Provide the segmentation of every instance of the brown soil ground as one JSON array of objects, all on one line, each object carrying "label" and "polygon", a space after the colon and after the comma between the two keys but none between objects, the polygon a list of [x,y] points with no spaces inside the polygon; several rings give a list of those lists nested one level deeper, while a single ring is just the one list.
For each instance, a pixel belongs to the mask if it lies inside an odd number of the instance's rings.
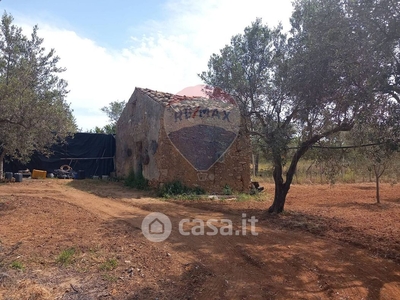
[{"label": "brown soil ground", "polygon": [[[0,184],[0,299],[370,299],[400,299],[400,185],[382,185],[382,204],[376,204],[374,186],[370,184],[326,185],[294,185],[289,194],[285,213],[277,216],[265,214],[265,210],[270,204],[272,186],[267,184],[266,191],[256,199],[264,201],[209,200],[165,201],[153,198],[148,194],[128,189],[117,183],[87,180],[81,181],[59,180],[25,180],[21,183]],[[177,229],[180,219],[232,219],[234,232],[241,228],[242,213],[249,217],[254,216],[261,220],[256,224],[257,236],[251,234],[226,236],[182,236]],[[173,228],[170,237],[164,242],[156,243],[148,241],[141,232],[141,222],[149,212],[162,212],[170,217]],[[70,256],[62,256],[69,249],[73,249]]]}]

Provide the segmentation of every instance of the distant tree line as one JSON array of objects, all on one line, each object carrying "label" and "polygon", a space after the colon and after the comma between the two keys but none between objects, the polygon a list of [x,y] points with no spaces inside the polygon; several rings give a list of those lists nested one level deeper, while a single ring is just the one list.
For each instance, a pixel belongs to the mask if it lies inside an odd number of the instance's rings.
[{"label": "distant tree line", "polygon": [[87,132],[91,133],[112,134],[116,134],[116,125],[123,110],[124,110],[126,103],[125,101],[112,101],[114,102],[110,102],[108,106],[101,107],[101,111],[107,114],[110,123],[105,125],[106,126],[100,127],[97,126],[93,129],[91,129]]}]

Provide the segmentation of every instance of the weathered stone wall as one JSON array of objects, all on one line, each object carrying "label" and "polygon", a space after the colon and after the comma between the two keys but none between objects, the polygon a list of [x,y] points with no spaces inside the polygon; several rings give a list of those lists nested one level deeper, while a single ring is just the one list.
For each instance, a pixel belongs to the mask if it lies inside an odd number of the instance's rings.
[{"label": "weathered stone wall", "polygon": [[197,171],[191,165],[175,148],[167,136],[163,127],[160,132],[159,145],[160,151],[155,152],[155,158],[160,172],[159,183],[166,183],[174,180],[178,180],[190,187],[200,187],[211,193],[221,194],[226,184],[235,191],[245,192],[249,190],[251,169],[250,168],[251,159],[250,142],[248,136],[244,135],[241,130],[238,136],[232,145],[222,157],[207,171]]},{"label": "weathered stone wall", "polygon": [[116,172],[117,176],[125,177],[133,170],[137,173],[141,171],[146,178],[153,181],[157,181],[159,177],[158,169],[156,162],[153,158],[154,153],[157,151],[161,125],[160,120],[162,118],[163,108],[160,104],[136,89],[127,104],[117,124],[116,145]]},{"label": "weathered stone wall", "polygon": [[[176,148],[167,135],[164,125],[164,116],[165,102],[156,101],[147,94],[149,90],[136,89],[123,112],[117,124],[116,145],[116,170],[117,176],[126,177],[133,169],[136,173],[141,172],[149,180],[151,185],[156,187],[161,184],[178,180],[189,187],[200,187],[211,193],[222,193],[227,184],[233,191],[248,191],[250,184],[250,172],[251,154],[249,137],[243,134],[242,129],[230,147],[220,159],[207,171],[197,171]],[[153,95],[158,92],[151,91]],[[193,151],[199,150],[195,148]]]}]

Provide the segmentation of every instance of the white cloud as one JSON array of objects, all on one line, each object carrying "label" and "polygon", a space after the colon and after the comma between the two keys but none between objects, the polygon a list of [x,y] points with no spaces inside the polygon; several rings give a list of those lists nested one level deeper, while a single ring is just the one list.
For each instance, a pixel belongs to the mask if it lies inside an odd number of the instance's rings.
[{"label": "white cloud", "polygon": [[177,92],[188,86],[201,83],[196,74],[206,69],[208,58],[229,42],[232,35],[240,33],[258,17],[262,17],[263,21],[272,26],[283,20],[286,30],[291,10],[290,0],[277,1],[265,0],[229,1],[230,0],[213,1],[209,0],[201,1],[170,0],[165,5],[165,20],[150,20],[140,26],[140,36],[131,37],[132,47],[116,50],[102,48],[96,42],[77,35],[75,32],[54,25],[46,25],[39,23],[39,36],[44,37],[46,48],[55,48],[57,53],[61,57],[60,66],[65,66],[68,70],[62,75],[69,83],[70,93],[68,97],[80,128],[87,129],[107,124],[107,118],[99,109],[112,101],[129,99],[135,87],[145,87],[172,93]]}]

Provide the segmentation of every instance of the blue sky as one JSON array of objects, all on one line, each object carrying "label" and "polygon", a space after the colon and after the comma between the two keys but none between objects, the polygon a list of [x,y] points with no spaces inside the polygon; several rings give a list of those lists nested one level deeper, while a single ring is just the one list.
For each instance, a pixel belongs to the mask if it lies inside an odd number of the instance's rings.
[{"label": "blue sky", "polygon": [[160,1],[116,0],[112,1],[74,0],[65,1],[49,0],[1,0],[0,9],[12,14],[16,24],[22,27],[27,35],[36,23],[39,27],[39,36],[44,38],[44,44],[47,49],[54,48],[61,59],[59,65],[68,69],[61,76],[68,81],[70,92],[67,99],[71,104],[79,127],[85,130],[106,124],[109,120],[99,109],[112,101],[129,99],[135,87],[144,87],[165,92],[175,93],[189,86],[201,84],[197,74],[206,69],[209,57],[230,42],[231,36],[240,33],[258,17],[271,26],[276,26],[280,20],[287,30],[292,9],[290,0],[251,0],[241,1],[219,0],[168,0]]}]

